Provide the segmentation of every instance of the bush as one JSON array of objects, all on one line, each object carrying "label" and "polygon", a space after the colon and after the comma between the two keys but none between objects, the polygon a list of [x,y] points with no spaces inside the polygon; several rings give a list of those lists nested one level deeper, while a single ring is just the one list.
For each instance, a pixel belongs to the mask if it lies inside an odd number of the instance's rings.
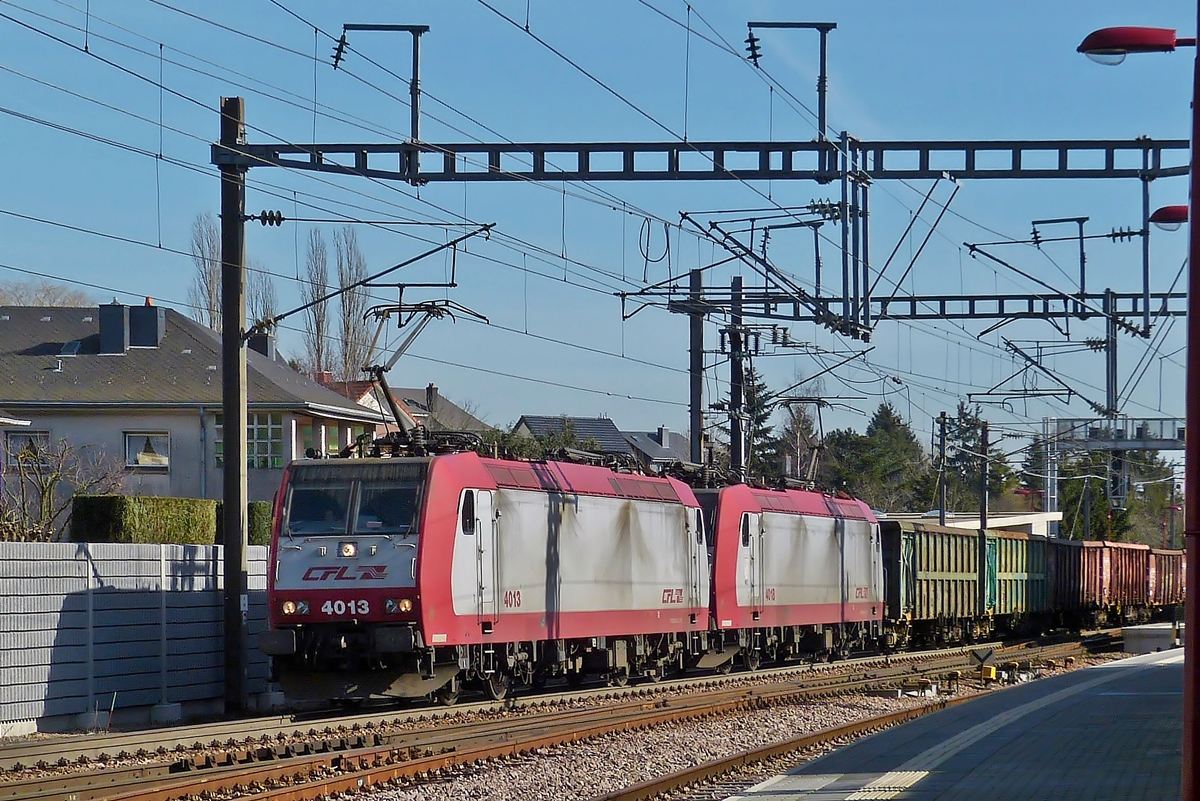
[{"label": "bush", "polygon": [[216,501],[202,499],[113,495],[76,495],[73,500],[71,524],[71,540],[77,542],[98,542],[211,545],[216,531]]},{"label": "bush", "polygon": [[[268,545],[271,531],[272,503],[268,501],[250,501],[247,506],[248,538],[248,545]],[[215,543],[219,544],[223,543],[223,521],[224,509],[222,501],[216,501],[216,511],[214,537]]]}]

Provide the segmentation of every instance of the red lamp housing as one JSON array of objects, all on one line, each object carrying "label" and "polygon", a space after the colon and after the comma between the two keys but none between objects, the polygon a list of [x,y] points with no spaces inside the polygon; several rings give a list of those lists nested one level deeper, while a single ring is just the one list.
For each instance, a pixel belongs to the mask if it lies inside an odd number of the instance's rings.
[{"label": "red lamp housing", "polygon": [[1189,218],[1189,207],[1185,205],[1171,205],[1159,208],[1151,214],[1148,221],[1156,226],[1165,230],[1178,230]]}]

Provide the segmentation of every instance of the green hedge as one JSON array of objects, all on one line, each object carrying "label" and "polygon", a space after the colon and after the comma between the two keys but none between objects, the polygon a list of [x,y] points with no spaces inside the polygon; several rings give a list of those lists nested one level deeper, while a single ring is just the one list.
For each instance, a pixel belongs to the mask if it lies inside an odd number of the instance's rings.
[{"label": "green hedge", "polygon": [[216,527],[216,503],[211,500],[184,498],[111,495],[77,496],[73,499],[71,534],[72,541],[209,545],[213,544]]},{"label": "green hedge", "polygon": [[[77,496],[73,499],[71,533],[71,541],[135,543],[212,545],[222,543],[223,503],[215,500],[163,497],[111,495]],[[249,545],[268,545],[270,536],[272,505],[269,501],[252,501],[247,506]]]},{"label": "green hedge", "polygon": [[[272,503],[268,501],[250,501],[247,506],[248,534],[248,545],[268,545],[271,529]],[[219,544],[223,542],[223,501],[216,501],[215,542]]]}]

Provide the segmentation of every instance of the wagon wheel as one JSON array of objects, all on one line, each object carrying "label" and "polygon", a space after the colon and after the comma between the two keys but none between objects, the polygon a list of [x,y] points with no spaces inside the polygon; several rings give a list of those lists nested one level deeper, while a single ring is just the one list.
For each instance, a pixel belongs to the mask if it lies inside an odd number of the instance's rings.
[{"label": "wagon wheel", "polygon": [[539,667],[533,670],[530,682],[531,687],[537,690],[541,690],[545,688],[548,678],[548,674],[545,668]]},{"label": "wagon wheel", "polygon": [[434,696],[436,701],[443,706],[450,706],[455,704],[458,699],[461,687],[459,679],[456,675],[442,687],[435,691]]},{"label": "wagon wheel", "polygon": [[508,675],[497,671],[484,679],[483,684],[485,693],[490,700],[497,701],[503,700],[507,696],[510,685],[510,680]]},{"label": "wagon wheel", "polygon": [[612,671],[609,675],[608,681],[610,686],[617,687],[623,687],[627,685],[629,680],[628,670],[623,668]]},{"label": "wagon wheel", "polygon": [[760,668],[762,657],[760,652],[756,650],[750,650],[745,653],[744,657],[747,670],[752,672],[756,671]]},{"label": "wagon wheel", "polygon": [[650,670],[645,671],[642,675],[651,683],[659,683],[663,678],[663,670],[661,665],[659,665]]},{"label": "wagon wheel", "polygon": [[730,659],[716,666],[715,670],[718,674],[727,675],[732,671],[733,663],[733,658],[731,657]]}]

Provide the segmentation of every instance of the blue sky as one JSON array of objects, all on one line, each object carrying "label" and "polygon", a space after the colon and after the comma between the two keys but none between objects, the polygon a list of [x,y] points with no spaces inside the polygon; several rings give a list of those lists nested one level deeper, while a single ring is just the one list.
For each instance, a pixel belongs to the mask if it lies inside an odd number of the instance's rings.
[{"label": "blue sky", "polygon": [[[105,287],[87,290],[97,302],[151,296],[182,311],[194,270],[186,253],[194,217],[218,208],[218,181],[208,159],[221,95],[245,96],[250,142],[382,141],[407,135],[408,35],[354,32],[342,70],[331,68],[332,40],[344,23],[429,24],[422,46],[423,138],[430,141],[624,141],[813,139],[813,116],[775,91],[741,58],[699,36],[743,48],[747,20],[830,20],[830,126],[867,140],[1187,138],[1191,53],[1130,59],[1118,69],[1099,67],[1074,52],[1088,30],[1115,24],[1157,25],[1193,35],[1187,4],[880,2],[813,8],[785,2],[716,3],[655,0],[597,3],[529,1],[372,2],[118,0],[0,0],[0,132],[7,155],[0,197],[0,281],[28,278],[12,268]],[[490,422],[505,425],[525,413],[611,416],[624,429],[687,428],[687,320],[653,308],[624,323],[613,294],[719,258],[709,244],[673,229],[670,259],[648,264],[638,246],[643,220],[630,207],[676,222],[680,211],[762,206],[762,191],[783,206],[832,197],[837,188],[804,183],[481,184],[411,186],[258,168],[250,173],[247,211],[279,208],[288,216],[496,223],[498,236],[460,255],[455,300],[487,316],[495,325],[442,321],[430,327],[391,377],[399,385],[438,384],[449,398],[470,403]],[[1140,184],[1132,181],[965,182],[903,290],[1031,292],[1031,282],[969,257],[961,243],[1027,237],[1033,219],[1088,215],[1089,234],[1140,225]],[[880,324],[870,354],[825,376],[826,393],[859,396],[850,405],[868,414],[884,396],[926,433],[931,416],[1016,371],[999,339],[1063,341],[1045,322],[1016,323],[980,338],[988,323]],[[1150,367],[1129,389],[1123,412],[1147,416],[1182,415],[1183,358],[1180,320],[1144,361]],[[762,31],[766,73],[810,109],[816,108],[817,35],[807,31]],[[273,273],[282,308],[295,305],[307,223],[247,228],[247,252]],[[872,260],[890,253],[930,184],[877,183],[872,194]],[[449,236],[443,229],[356,225],[371,272],[402,261]],[[1140,245],[1099,240],[1089,243],[1089,289],[1139,290]],[[1042,249],[1013,245],[1003,251],[1017,266],[1066,291],[1077,268],[1073,242]],[[1089,410],[1078,399],[1069,404],[1038,399],[985,410],[991,420],[1019,431],[1047,416],[1084,417]],[[1103,401],[1103,356],[1089,352],[1047,361],[1079,393]],[[1166,290],[1183,264],[1185,235],[1156,234],[1152,239],[1153,289]],[[776,388],[823,369],[836,358],[783,354],[756,360]],[[804,284],[812,281],[811,240],[795,234],[772,240],[772,255]],[[790,338],[842,353],[857,345],[809,325],[794,325]],[[1186,202],[1186,178],[1154,182],[1151,206]],[[1121,385],[1148,349],[1145,341],[1121,335]],[[404,271],[410,281],[440,280],[448,266],[440,256]],[[523,31],[529,30],[623,96],[618,100]],[[927,206],[899,255],[914,251],[938,211]],[[825,427],[866,425],[863,414],[842,410],[826,416]],[[1071,341],[1104,335],[1094,320],[1071,323]],[[709,393],[724,394],[727,373],[710,371]],[[299,335],[284,328],[280,348],[297,354]],[[825,242],[821,256],[830,269],[840,260],[835,243]],[[715,268],[712,280],[725,284],[738,267]],[[652,257],[662,248],[662,225],[653,224]]]}]

